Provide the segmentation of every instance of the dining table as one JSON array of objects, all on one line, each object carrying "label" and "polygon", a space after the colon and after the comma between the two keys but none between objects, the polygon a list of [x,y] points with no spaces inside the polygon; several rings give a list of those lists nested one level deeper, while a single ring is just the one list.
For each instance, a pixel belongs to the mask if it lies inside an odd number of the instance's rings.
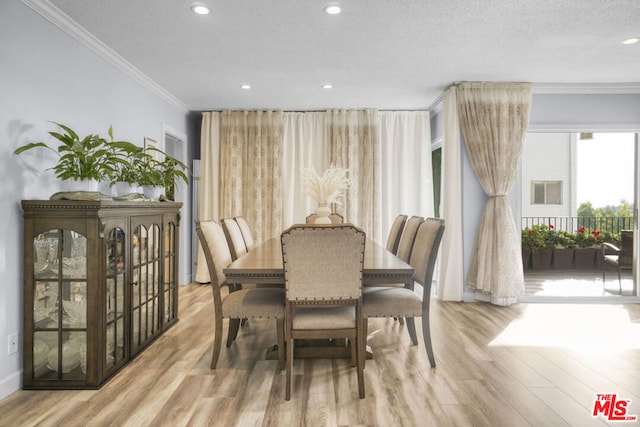
[{"label": "dining table", "polygon": [[[241,284],[278,285],[284,287],[284,273],[281,243],[279,236],[264,241],[231,263],[223,270],[228,283]],[[407,287],[413,288],[414,280],[414,268],[376,242],[368,239],[365,243],[363,270],[363,286],[378,286],[394,284],[402,284]],[[330,357],[350,357],[350,353],[346,347],[337,342],[333,342],[329,344],[325,343],[320,346],[316,343],[302,343],[296,345],[295,358]],[[277,346],[273,346],[267,350],[267,359],[277,358]],[[367,357],[372,357],[369,349]]]}]

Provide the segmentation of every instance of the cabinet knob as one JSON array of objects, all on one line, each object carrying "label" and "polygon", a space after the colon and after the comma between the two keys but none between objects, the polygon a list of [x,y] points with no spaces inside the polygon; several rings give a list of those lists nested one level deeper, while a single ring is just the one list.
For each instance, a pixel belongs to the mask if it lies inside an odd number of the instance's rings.
[{"label": "cabinet knob", "polygon": [[138,282],[137,281],[133,281],[135,282],[132,282],[133,287],[134,286],[138,286]]}]

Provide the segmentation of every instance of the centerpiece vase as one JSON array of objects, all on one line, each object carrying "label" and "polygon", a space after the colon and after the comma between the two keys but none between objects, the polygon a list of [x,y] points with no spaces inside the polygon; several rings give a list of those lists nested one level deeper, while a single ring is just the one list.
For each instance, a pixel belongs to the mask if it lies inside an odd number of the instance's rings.
[{"label": "centerpiece vase", "polygon": [[325,205],[322,205],[317,208],[315,213],[317,215],[314,222],[316,224],[331,224],[331,221],[329,217],[331,211],[329,207]]}]

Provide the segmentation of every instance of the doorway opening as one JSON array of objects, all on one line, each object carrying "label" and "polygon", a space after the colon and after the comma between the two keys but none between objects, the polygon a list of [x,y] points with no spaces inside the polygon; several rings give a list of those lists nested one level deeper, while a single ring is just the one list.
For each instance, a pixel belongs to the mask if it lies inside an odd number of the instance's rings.
[{"label": "doorway opening", "polygon": [[522,155],[521,208],[521,221],[526,299],[570,298],[575,299],[637,297],[637,286],[632,269],[622,270],[619,281],[617,268],[606,267],[603,280],[603,242],[621,248],[621,230],[632,230],[636,227],[637,183],[636,161],[637,153],[637,141],[635,133],[529,133],[526,137]]}]

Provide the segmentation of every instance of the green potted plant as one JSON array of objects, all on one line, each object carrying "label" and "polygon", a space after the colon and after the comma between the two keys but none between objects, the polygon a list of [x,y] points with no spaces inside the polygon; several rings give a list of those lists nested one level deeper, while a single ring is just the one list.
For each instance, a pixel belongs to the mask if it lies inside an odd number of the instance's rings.
[{"label": "green potted plant", "polygon": [[[48,133],[58,141],[58,146],[54,148],[43,142],[29,143],[19,147],[13,153],[18,155],[35,148],[45,148],[54,152],[58,157],[58,162],[52,168],[58,178],[64,181],[93,182],[92,187],[78,189],[97,191],[97,182],[108,181],[115,168],[116,163],[109,147],[109,142],[95,134],[90,134],[82,138],[68,126],[55,122],[51,122],[58,126],[63,132],[52,131]],[[111,127],[108,134],[112,135]]]},{"label": "green potted plant", "polygon": [[122,196],[132,193],[139,192],[140,171],[148,155],[144,153],[143,148],[129,142],[121,141],[117,141],[110,144],[116,162],[114,171],[111,176],[111,186],[115,186],[117,195]]},{"label": "green potted plant", "polygon": [[180,161],[158,149],[151,149],[147,150],[159,153],[163,159],[158,161],[153,156],[145,152],[139,165],[139,184],[142,185],[145,197],[157,200],[163,194],[172,201],[174,194],[176,182],[180,180],[188,184],[188,178],[186,172],[186,165]]},{"label": "green potted plant", "polygon": [[531,257],[531,269],[551,269],[552,250],[555,238],[554,234],[550,228],[544,224],[540,225],[534,225],[523,230],[521,235],[522,241],[522,249],[530,251]]}]

